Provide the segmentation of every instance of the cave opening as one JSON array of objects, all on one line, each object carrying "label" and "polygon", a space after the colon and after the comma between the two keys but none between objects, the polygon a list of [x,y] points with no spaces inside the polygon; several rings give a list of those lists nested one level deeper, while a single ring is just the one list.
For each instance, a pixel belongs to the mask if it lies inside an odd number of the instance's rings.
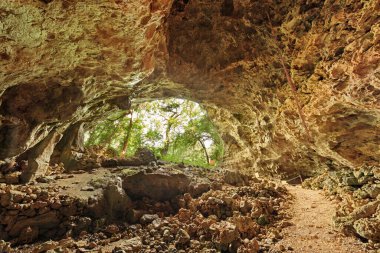
[{"label": "cave opening", "polygon": [[223,156],[223,142],[216,128],[201,105],[190,100],[175,98],[172,98],[132,104],[128,110],[119,110],[112,113],[105,118],[91,125],[91,129],[87,130],[84,135],[85,141],[85,147],[90,151],[109,158],[126,158],[134,156],[137,152],[143,149],[150,150],[154,156],[163,161],[205,167],[214,167],[220,164]]},{"label": "cave opening", "polygon": [[[25,1],[2,0],[0,4],[0,194],[0,252],[110,252],[114,253],[137,252],[264,252],[377,252],[380,248],[380,106],[379,4],[377,0],[327,1],[146,0],[80,1],[29,0]],[[200,101],[201,105],[193,105],[196,117],[176,117],[188,102],[175,96]]]}]

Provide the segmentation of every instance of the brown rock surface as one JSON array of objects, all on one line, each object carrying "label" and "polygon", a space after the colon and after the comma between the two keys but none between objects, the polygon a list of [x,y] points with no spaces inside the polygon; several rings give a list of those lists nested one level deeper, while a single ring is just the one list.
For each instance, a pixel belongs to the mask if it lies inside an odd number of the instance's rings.
[{"label": "brown rock surface", "polygon": [[146,197],[156,200],[169,200],[178,195],[187,192],[191,181],[189,177],[184,174],[180,172],[176,173],[168,173],[163,171],[161,172],[146,173],[140,172],[136,174],[125,177],[123,181],[123,187],[128,195],[133,198],[137,199],[141,198]]},{"label": "brown rock surface", "polygon": [[[19,1],[5,0],[0,3],[0,32],[2,36],[0,43],[0,159],[17,156],[34,147],[54,132],[65,133],[65,129],[79,122],[91,121],[117,108],[129,108],[130,98],[139,99],[176,96],[197,100],[204,104],[218,127],[226,144],[226,165],[233,165],[250,172],[258,170],[275,175],[295,176],[299,174],[308,175],[328,166],[355,168],[364,165],[379,165],[380,126],[379,35],[379,1],[282,1],[202,1],[198,0],[122,1],[45,1],[31,0]],[[296,93],[310,131],[311,140],[307,137],[296,108],[294,94],[287,83],[280,61],[282,53],[297,88]],[[70,157],[60,156],[67,161],[71,161]],[[271,25],[277,40],[272,36]]]},{"label": "brown rock surface", "polygon": [[[48,183],[37,182],[32,185],[12,185],[0,184],[0,193],[2,209],[0,216],[0,235],[12,244],[12,249],[7,252],[42,252],[50,250],[69,252],[79,251],[84,252],[89,251],[118,252],[122,250],[129,252],[185,251],[192,252],[213,252],[217,251],[236,252],[255,252],[260,248],[266,252],[272,245],[268,245],[265,240],[276,223],[282,219],[282,207],[287,198],[287,194],[285,188],[272,182],[256,179],[248,182],[247,186],[235,186],[224,183],[222,179],[222,173],[217,174],[205,169],[168,164],[156,166],[165,166],[167,176],[180,174],[181,168],[190,182],[200,175],[214,182],[219,182],[221,187],[193,197],[188,192],[174,196],[168,200],[157,200],[146,196],[142,199],[130,199],[122,187],[121,177],[127,177],[125,171],[117,169],[100,169],[96,172],[77,173],[72,177],[54,179]],[[89,184],[93,185],[94,190],[90,193],[78,190]],[[260,225],[259,220],[261,216],[265,216],[267,223]],[[9,248],[7,243],[0,241],[0,247]],[[152,172],[149,176],[159,178],[160,174]],[[148,183],[144,187],[150,189]]]}]

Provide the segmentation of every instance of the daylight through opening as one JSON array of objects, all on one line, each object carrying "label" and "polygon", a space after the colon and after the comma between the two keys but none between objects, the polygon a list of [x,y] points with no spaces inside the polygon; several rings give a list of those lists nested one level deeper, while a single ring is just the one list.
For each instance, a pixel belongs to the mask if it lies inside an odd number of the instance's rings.
[{"label": "daylight through opening", "polygon": [[223,154],[223,143],[215,127],[209,118],[206,111],[197,103],[189,100],[172,98],[170,99],[159,100],[132,105],[130,110],[115,112],[105,119],[101,121],[91,130],[86,132],[85,137],[85,143],[88,148],[95,152],[110,158],[123,158],[133,156],[138,150],[145,149],[149,149],[158,159],[169,162],[182,163],[189,165],[208,167],[212,167],[218,165],[221,161]]}]

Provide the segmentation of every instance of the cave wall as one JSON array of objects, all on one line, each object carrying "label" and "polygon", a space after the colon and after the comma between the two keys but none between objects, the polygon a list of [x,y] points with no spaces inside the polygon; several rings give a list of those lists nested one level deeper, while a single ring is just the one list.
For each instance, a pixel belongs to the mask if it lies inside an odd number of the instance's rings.
[{"label": "cave wall", "polygon": [[[169,18],[169,76],[177,82],[185,83],[188,88],[195,90],[192,95],[211,105],[210,114],[221,129],[227,142],[227,165],[237,165],[240,169],[251,170],[255,168],[272,174],[309,175],[319,170],[343,167],[379,166],[380,157],[379,120],[380,84],[379,3],[375,1],[267,1],[198,1],[194,0],[172,12]],[[281,54],[297,87],[297,93],[310,133],[308,137],[297,112],[294,96],[284,74],[281,62]]]},{"label": "cave wall", "polygon": [[[18,1],[5,0],[0,3],[0,69],[1,118],[0,133],[0,159],[19,155],[41,142],[53,131],[63,133],[69,126],[79,122],[92,121],[109,111],[127,106],[122,101],[150,99],[175,96],[196,100],[203,104],[218,127],[226,144],[225,166],[249,172],[258,171],[290,177],[301,174],[306,176],[326,168],[380,166],[380,4],[377,0],[317,1],[310,0],[280,1],[217,0],[103,1],[86,0]],[[287,82],[281,63],[281,54],[297,87],[297,95],[310,132],[310,138],[306,133],[297,111],[294,94]]]},{"label": "cave wall", "polygon": [[159,63],[166,58],[165,50],[166,38],[162,36],[164,29],[164,19],[170,7],[168,1],[155,2],[145,1],[31,1],[1,1],[0,6],[0,70],[0,159],[18,156],[45,139],[52,131],[62,133],[71,125],[82,121],[95,119],[116,108],[124,109],[130,105],[130,98],[139,83],[153,73],[155,64],[165,66]]}]

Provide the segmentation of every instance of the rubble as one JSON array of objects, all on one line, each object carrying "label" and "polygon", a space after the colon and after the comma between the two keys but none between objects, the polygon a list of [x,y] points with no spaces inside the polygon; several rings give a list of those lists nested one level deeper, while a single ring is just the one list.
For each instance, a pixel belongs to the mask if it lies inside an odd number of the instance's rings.
[{"label": "rubble", "polygon": [[366,166],[361,168],[356,171],[348,170],[332,171],[328,171],[317,177],[306,180],[303,185],[313,189],[324,189],[328,195],[337,201],[338,207],[334,221],[335,226],[347,234],[353,234],[365,241],[372,241],[375,243],[380,243],[380,232],[379,228],[380,212],[380,181],[379,168],[374,166],[370,167]]},{"label": "rubble", "polygon": [[[174,164],[155,165],[147,172],[145,167],[116,168],[107,173],[101,169],[96,172],[75,174],[71,177],[53,178],[52,182],[29,185],[0,185],[0,203],[4,210],[0,215],[1,237],[10,243],[7,247],[12,247],[14,252],[37,252],[52,251],[67,252],[92,250],[106,252],[180,252],[184,250],[190,252],[256,252],[268,250],[266,238],[272,233],[271,226],[282,220],[280,204],[287,199],[286,188],[264,180],[252,179],[243,186],[237,186],[226,184],[221,173],[216,174],[212,171],[194,167],[178,166]],[[145,187],[160,192],[156,195],[146,195],[136,198],[136,191],[141,192]],[[141,185],[135,191],[131,191],[131,184],[126,187],[126,183],[130,179],[137,183],[140,179]],[[91,192],[80,190],[89,185],[95,190]],[[201,189],[194,192],[198,183],[202,184]],[[170,193],[170,198],[159,198]],[[181,191],[173,189],[175,184]],[[138,173],[129,173],[134,169]],[[74,182],[73,186],[69,186],[69,182]],[[99,174],[105,175],[103,177],[95,176]],[[184,184],[176,182],[181,179]],[[159,191],[159,185],[164,186]],[[134,176],[139,175],[138,181]],[[72,192],[75,188],[77,195]],[[88,181],[81,181],[84,177]],[[84,199],[84,192],[88,193]]]}]

